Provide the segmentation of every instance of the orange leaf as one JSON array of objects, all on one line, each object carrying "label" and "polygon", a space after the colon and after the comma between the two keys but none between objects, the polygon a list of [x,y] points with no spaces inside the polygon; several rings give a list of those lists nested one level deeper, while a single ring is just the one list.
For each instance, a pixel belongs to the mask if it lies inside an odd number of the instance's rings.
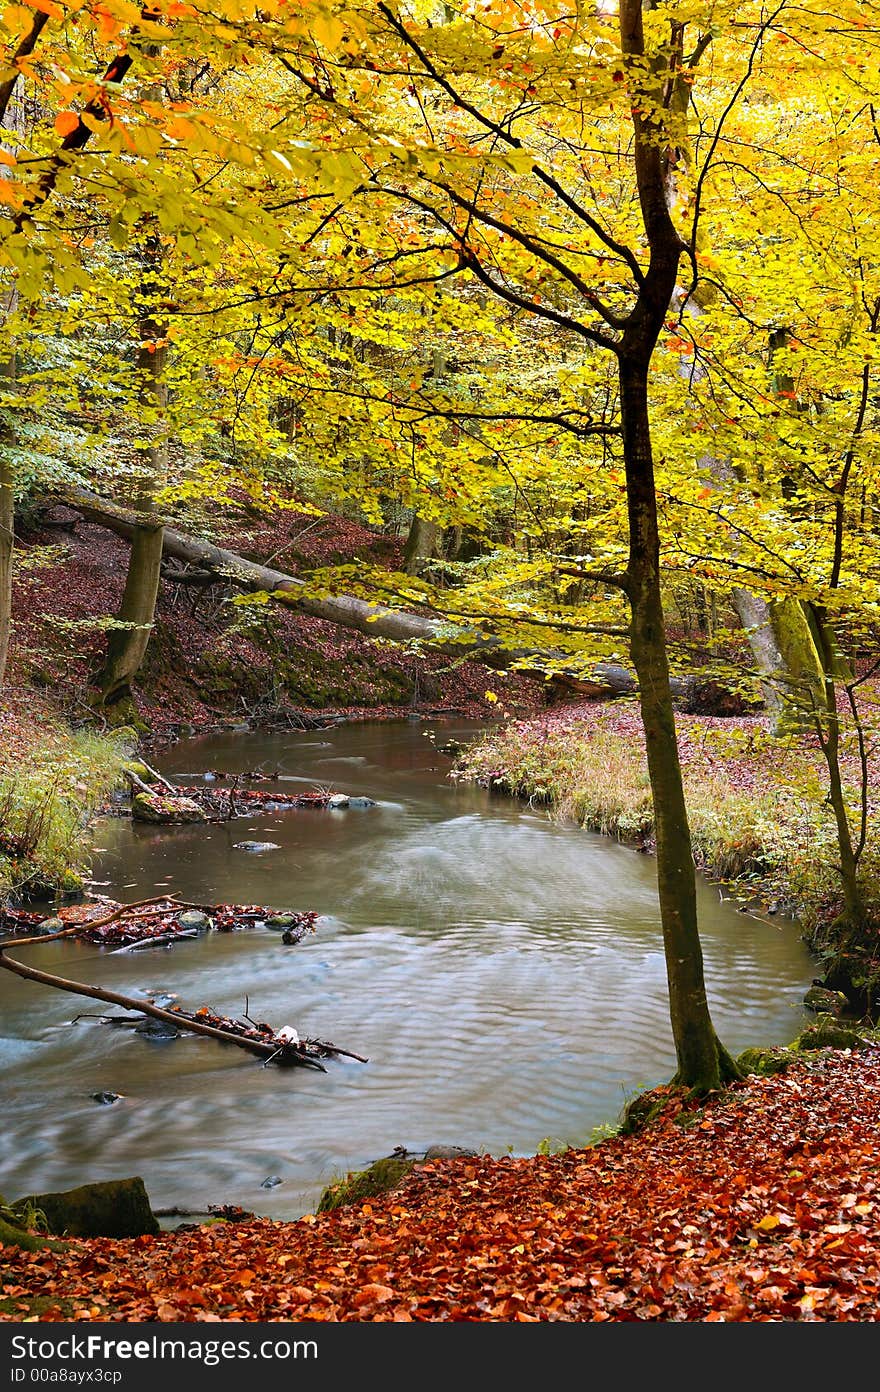
[{"label": "orange leaf", "polygon": [[64,137],[76,129],[79,124],[79,118],[76,113],[71,110],[66,110],[61,112],[56,116],[54,124],[55,132]]}]

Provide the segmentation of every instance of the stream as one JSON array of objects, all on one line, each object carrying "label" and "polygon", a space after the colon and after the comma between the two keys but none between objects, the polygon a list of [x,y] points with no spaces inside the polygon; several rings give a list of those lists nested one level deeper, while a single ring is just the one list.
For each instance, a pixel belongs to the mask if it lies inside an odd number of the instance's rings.
[{"label": "stream", "polygon": [[[232,901],[319,911],[318,932],[293,948],[267,927],[187,941],[170,948],[126,954],[64,941],[22,951],[32,965],[134,995],[150,990],[173,992],[187,1009],[206,1004],[223,1013],[250,1015],[368,1056],[369,1063],[331,1059],[326,1073],[264,1066],[236,1048],[189,1036],[162,1042],[74,1015],[101,1010],[100,1005],[0,974],[0,1059],[6,1100],[0,1150],[0,1188],[8,1198],[114,1177],[143,1175],[153,1207],[237,1204],[272,1217],[292,1218],[312,1210],[324,1185],[401,1145],[417,1151],[432,1143],[466,1145],[493,1153],[533,1154],[541,1142],[581,1144],[616,1119],[629,1096],[672,1076],[674,1062],[652,858],[549,818],[548,813],[446,779],[452,761],[435,746],[480,733],[474,723],[413,721],[343,724],[318,733],[213,735],[179,743],[164,755],[162,771],[195,781],[210,770],[277,772],[283,792],[325,786],[377,800],[369,809],[293,810],[209,825],[155,828],[108,816],[94,826],[94,890],[128,902],[170,890],[200,902]],[[792,922],[743,915],[708,882],[699,883],[699,903],[710,1003],[716,1028],[730,1050],[789,1042],[808,1019],[800,1001],[816,969]],[[246,838],[276,842],[279,849],[257,854],[233,848]],[[98,1105],[90,1095],[107,1089],[123,1095],[112,1105]]]}]

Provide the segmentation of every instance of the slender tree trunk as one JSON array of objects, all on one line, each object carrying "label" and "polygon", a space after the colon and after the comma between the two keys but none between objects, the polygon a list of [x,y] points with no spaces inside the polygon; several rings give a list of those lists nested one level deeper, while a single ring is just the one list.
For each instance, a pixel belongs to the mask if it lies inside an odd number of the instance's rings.
[{"label": "slender tree trunk", "polygon": [[670,1016],[677,1057],[679,1081],[701,1093],[719,1087],[724,1080],[738,1075],[735,1065],[717,1039],[708,1009],[697,917],[696,879],[671,695],[660,582],[659,537],[648,404],[648,360],[634,361],[622,352],[620,363],[621,407],[630,535],[628,590],[631,607],[631,655],[639,682],[639,695],[654,813],[658,890],[669,990]]},{"label": "slender tree trunk", "polygon": [[12,566],[14,542],[14,474],[9,452],[11,441],[5,429],[0,436],[0,687],[4,682],[11,631],[12,589]]},{"label": "slender tree trunk", "polygon": [[[683,245],[671,217],[668,180],[670,152],[657,114],[663,107],[663,66],[646,59],[642,0],[618,0],[621,46],[629,73],[634,138],[633,158],[641,215],[650,250],[648,267],[641,277],[637,301],[626,322],[617,348],[623,452],[626,472],[629,543],[626,587],[631,609],[630,644],[637,676],[654,816],[659,903],[667,972],[671,1022],[678,1063],[676,1081],[701,1094],[739,1075],[736,1065],[715,1035],[708,1007],[697,918],[696,881],[671,694],[660,580],[660,548],[656,492],[648,400],[648,374],[652,355],[673,298]],[[681,50],[682,28],[671,51]]]},{"label": "slender tree trunk", "polygon": [[[138,527],[134,532],[124,592],[116,618],[120,627],[111,630],[104,663],[95,680],[100,692],[99,705],[125,721],[132,717],[132,686],[142,665],[154,625],[163,551],[163,525],[158,516],[155,521]],[[161,414],[166,404],[167,394],[163,376],[166,356],[163,326],[156,321],[151,310],[157,291],[157,265],[162,253],[159,238],[149,238],[144,251],[145,268],[141,289],[142,311],[138,326],[140,342],[136,361],[142,382],[139,399],[146,412],[148,427],[155,435],[162,430]],[[144,450],[142,483],[135,504],[140,514],[152,515],[154,490],[164,468],[165,456],[164,446],[155,442]]]},{"label": "slender tree trunk", "polygon": [[[0,687],[5,679],[12,625],[12,568],[14,548],[14,510],[15,474],[11,452],[16,440],[12,426],[4,425],[0,429]],[[18,95],[14,77],[7,80],[0,92],[0,129],[3,133],[3,145],[12,151],[23,136],[25,125],[23,105]],[[17,375],[17,359],[14,342],[0,347],[0,380],[11,389]],[[14,283],[7,282],[0,308],[0,320],[5,321],[18,307],[18,293]],[[34,43],[43,25],[35,19],[31,32]],[[4,162],[0,167],[0,178],[9,178],[9,168]]]},{"label": "slender tree trunk", "polygon": [[865,923],[867,914],[858,876],[859,854],[854,846],[849,814],[844,794],[840,755],[840,718],[837,703],[837,685],[835,674],[839,659],[827,615],[818,606],[814,609],[815,625],[824,672],[824,710],[814,712],[814,721],[828,772],[830,802],[836,827],[841,885],[844,903],[844,918],[848,927],[857,932]]}]

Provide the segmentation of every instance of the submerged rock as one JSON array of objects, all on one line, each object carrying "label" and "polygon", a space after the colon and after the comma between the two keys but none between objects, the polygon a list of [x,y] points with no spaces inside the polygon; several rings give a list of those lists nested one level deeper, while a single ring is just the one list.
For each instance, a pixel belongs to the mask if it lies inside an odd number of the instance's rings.
[{"label": "submerged rock", "polygon": [[140,1034],[155,1040],[171,1040],[179,1037],[180,1032],[172,1023],[147,1016],[136,1028],[136,1033]]},{"label": "submerged rock", "polygon": [[177,923],[182,929],[196,930],[200,932],[209,930],[213,923],[212,919],[205,913],[199,910],[188,910],[178,916]]},{"label": "submerged rock", "polygon": [[234,848],[256,854],[281,848],[278,844],[267,841],[246,840],[238,843],[234,843]]},{"label": "submerged rock", "polygon": [[268,1189],[273,1188],[283,1183],[283,1179],[277,1175],[271,1175],[262,1181],[260,1188]]},{"label": "submerged rock", "polygon": [[265,920],[265,926],[276,931],[282,931],[293,927],[297,922],[297,915],[291,911],[279,911],[268,916]]},{"label": "submerged rock", "polygon": [[123,1095],[111,1091],[101,1091],[90,1094],[93,1100],[101,1105],[111,1105]]},{"label": "submerged rock", "polygon": [[348,798],[348,807],[355,809],[365,809],[373,807],[377,805],[375,800],[365,796],[357,796]]}]

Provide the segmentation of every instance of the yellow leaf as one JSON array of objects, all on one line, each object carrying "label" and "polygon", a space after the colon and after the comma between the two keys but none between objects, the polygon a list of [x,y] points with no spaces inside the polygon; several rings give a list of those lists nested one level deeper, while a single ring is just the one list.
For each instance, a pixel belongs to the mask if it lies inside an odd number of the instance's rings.
[{"label": "yellow leaf", "polygon": [[767,1214],[753,1225],[759,1231],[767,1232],[771,1231],[780,1225],[780,1217],[776,1214]]}]

